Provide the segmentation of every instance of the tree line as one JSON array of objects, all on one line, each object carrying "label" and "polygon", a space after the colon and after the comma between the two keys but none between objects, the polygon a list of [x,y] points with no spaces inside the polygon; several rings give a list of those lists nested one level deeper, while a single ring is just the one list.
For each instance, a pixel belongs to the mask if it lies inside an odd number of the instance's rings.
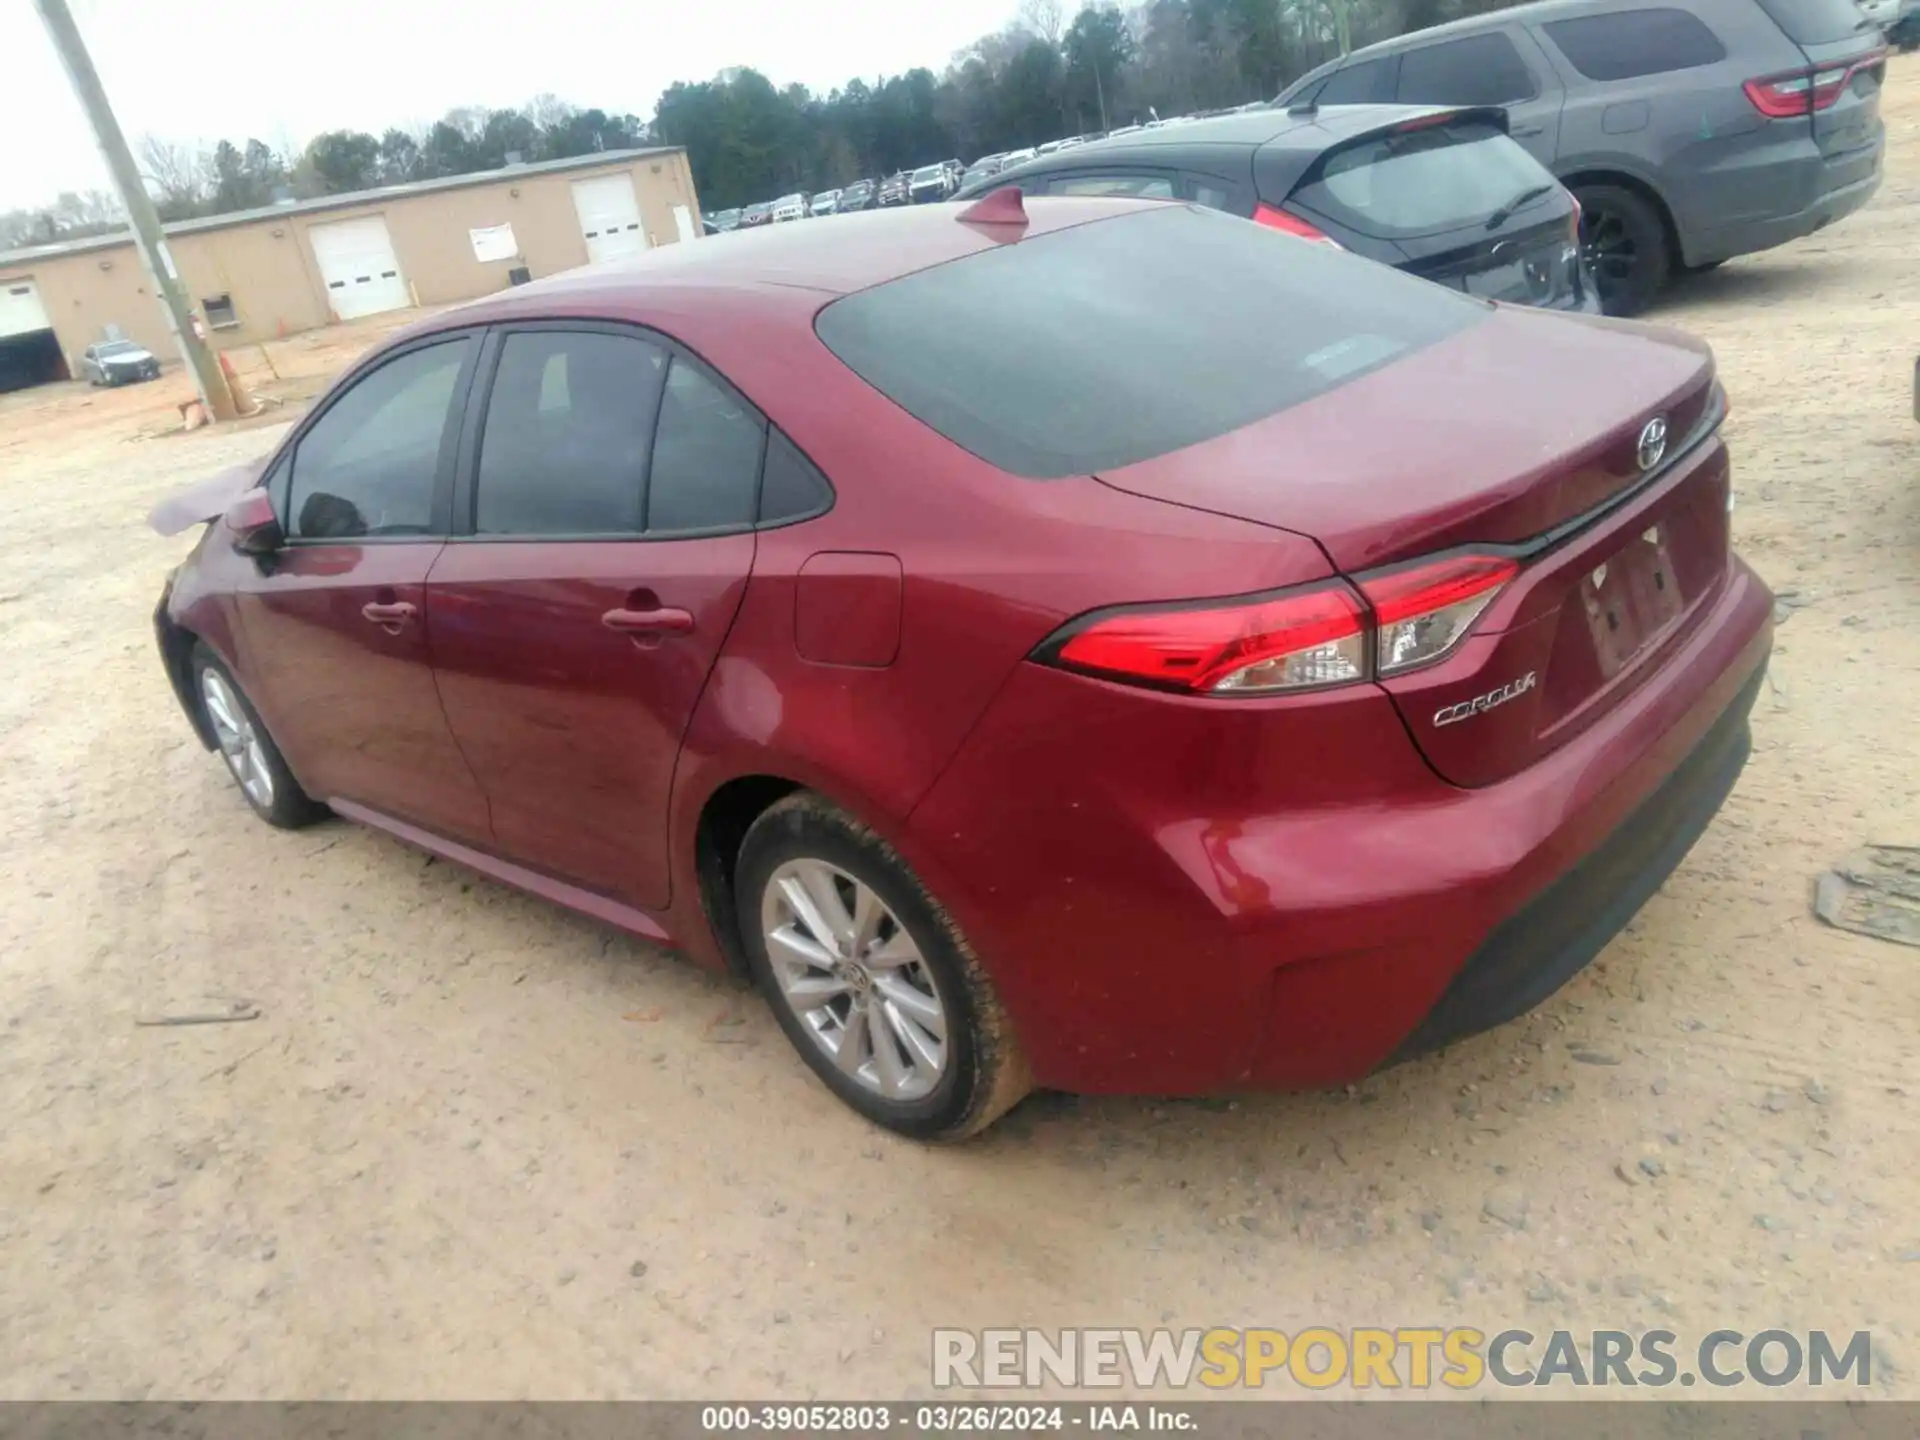
[{"label": "tree line", "polygon": [[[1024,0],[1015,20],[954,55],[939,74],[925,66],[870,82],[857,77],[821,96],[798,83],[781,88],[753,69],[731,69],[708,81],[674,83],[659,97],[650,124],[629,113],[577,108],[548,94],[516,109],[458,108],[424,130],[328,131],[294,152],[254,139],[193,147],[150,136],[139,146],[143,175],[165,221],[503,167],[511,154],[531,163],[660,143],[685,146],[703,206],[711,211],[954,158],[964,160],[1061,137],[1269,99],[1299,74],[1346,50],[1513,0],[1140,0],[1129,9],[1098,2],[1069,15],[1062,0]],[[50,242],[116,230],[125,222],[111,196],[89,192],[61,194],[51,206],[0,213],[0,248]]]}]

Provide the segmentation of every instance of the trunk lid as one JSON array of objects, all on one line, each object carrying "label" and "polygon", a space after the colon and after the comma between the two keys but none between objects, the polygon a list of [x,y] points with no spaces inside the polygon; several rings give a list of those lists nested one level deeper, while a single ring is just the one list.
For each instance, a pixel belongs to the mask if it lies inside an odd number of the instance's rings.
[{"label": "trunk lid", "polygon": [[[1473,110],[1422,116],[1365,133],[1325,153],[1275,202],[1351,250],[1480,298],[1540,306],[1569,307],[1579,301],[1582,290],[1573,200],[1553,176],[1507,134],[1505,117],[1498,112]],[[1275,167],[1255,164],[1264,194]]]},{"label": "trunk lid", "polygon": [[1713,378],[1711,352],[1691,336],[1627,322],[1502,307],[1471,328],[1293,407],[1205,443],[1101,474],[1103,482],[1133,493],[1295,531],[1319,542],[1339,570],[1352,573],[1462,544],[1527,542],[1600,505],[1642,478],[1634,457],[1642,428],[1658,414],[1676,444],[1705,410]]},{"label": "trunk lid", "polygon": [[[1514,773],[1586,728],[1640,684],[1724,581],[1729,561],[1727,453],[1712,433],[1721,414],[1710,351],[1688,336],[1615,321],[1502,308],[1485,323],[1273,417],[1206,444],[1101,475],[1104,482],[1137,494],[1264,523],[1312,537],[1348,577],[1463,547],[1492,547],[1517,558],[1521,568],[1458,647],[1438,664],[1384,680],[1414,742],[1439,774],[1458,785],[1485,785]],[[1649,464],[1653,423],[1665,423],[1663,452]]]}]

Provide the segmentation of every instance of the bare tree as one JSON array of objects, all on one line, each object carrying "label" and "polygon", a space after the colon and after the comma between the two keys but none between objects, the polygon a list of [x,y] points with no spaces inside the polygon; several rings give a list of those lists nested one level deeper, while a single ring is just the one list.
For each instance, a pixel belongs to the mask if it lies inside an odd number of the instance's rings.
[{"label": "bare tree", "polygon": [[137,154],[141,175],[163,219],[180,219],[202,213],[210,201],[215,187],[214,169],[208,152],[148,134],[142,140]]},{"label": "bare tree", "polygon": [[1066,24],[1065,10],[1061,0],[1022,0],[1019,12],[1019,21],[1053,48],[1058,49]]}]

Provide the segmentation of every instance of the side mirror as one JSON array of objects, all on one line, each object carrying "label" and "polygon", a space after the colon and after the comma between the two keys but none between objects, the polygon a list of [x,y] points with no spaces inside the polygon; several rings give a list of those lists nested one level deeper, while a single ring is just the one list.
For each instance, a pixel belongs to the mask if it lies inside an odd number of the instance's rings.
[{"label": "side mirror", "polygon": [[224,523],[232,534],[234,548],[237,552],[257,558],[272,555],[284,546],[285,536],[268,494],[264,489],[256,488],[248,491],[230,505],[223,516]]}]

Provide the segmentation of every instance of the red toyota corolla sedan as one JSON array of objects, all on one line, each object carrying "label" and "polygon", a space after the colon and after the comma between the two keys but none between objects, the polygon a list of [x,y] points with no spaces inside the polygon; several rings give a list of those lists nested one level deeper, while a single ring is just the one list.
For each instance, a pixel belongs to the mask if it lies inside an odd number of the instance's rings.
[{"label": "red toyota corolla sedan", "polygon": [[1032,1086],[1171,1094],[1339,1083],[1522,1013],[1587,963],[1674,868],[1736,783],[1770,640],[1770,595],[1730,547],[1724,403],[1706,347],[1673,331],[1500,307],[1238,219],[1183,205],[1002,195],[974,206],[914,207],[733,236],[556,277],[432,318],[362,360],[264,460],[159,507],[163,533],[210,521],[156,614],[163,662],[191,722],[261,818],[292,827],[330,810],[758,982],[799,1054],[848,1105],[906,1135],[956,1138],[984,1127]]}]

